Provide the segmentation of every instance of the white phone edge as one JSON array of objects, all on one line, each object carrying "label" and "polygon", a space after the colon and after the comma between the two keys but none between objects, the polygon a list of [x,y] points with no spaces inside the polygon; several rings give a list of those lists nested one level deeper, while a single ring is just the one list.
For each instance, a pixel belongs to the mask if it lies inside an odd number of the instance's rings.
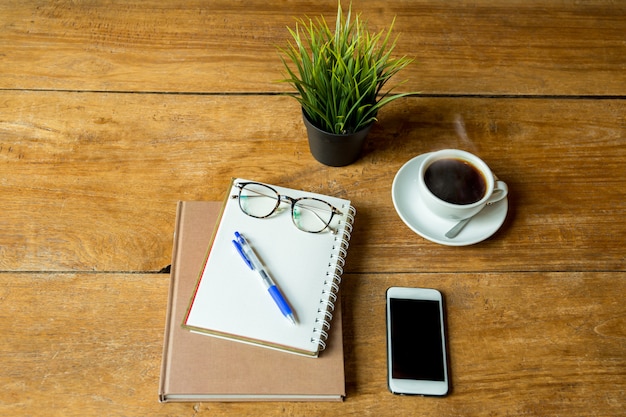
[{"label": "white phone edge", "polygon": [[[394,394],[414,395],[443,396],[447,395],[449,391],[449,379],[445,323],[443,299],[443,295],[440,291],[429,288],[401,287],[389,287],[386,293],[386,329],[387,351],[387,377],[389,390]],[[425,300],[434,300],[439,302],[440,306],[439,314],[440,314],[444,360],[444,381],[418,380],[409,380],[392,378],[391,371],[392,367],[391,348],[390,317],[390,309],[389,302],[390,298]]]}]

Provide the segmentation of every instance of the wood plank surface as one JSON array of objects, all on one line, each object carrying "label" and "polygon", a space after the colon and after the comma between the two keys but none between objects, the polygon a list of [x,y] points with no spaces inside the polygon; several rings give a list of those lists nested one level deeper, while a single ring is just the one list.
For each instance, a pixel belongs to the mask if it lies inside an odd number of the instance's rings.
[{"label": "wood plank surface", "polygon": [[[292,98],[271,96],[178,96],[154,94],[129,94],[0,92],[0,188],[5,204],[0,223],[0,269],[11,271],[156,271],[169,264],[176,200],[222,200],[231,177],[241,177],[350,198],[359,212],[347,268],[349,272],[396,271],[479,271],[520,270],[539,271],[624,270],[626,223],[615,219],[625,218],[626,161],[626,106],[623,100],[484,99],[410,98],[383,111],[370,136],[362,159],[345,168],[329,168],[318,163],[310,155],[297,104]],[[437,149],[455,147],[479,154],[510,187],[510,211],[503,228],[487,241],[471,247],[451,248],[435,244],[413,233],[398,217],[391,198],[391,186],[398,169],[414,156]]]},{"label": "wood plank surface", "polygon": [[[403,91],[420,92],[384,108],[369,136],[363,155],[356,163],[339,169],[323,166],[311,157],[298,105],[287,93],[277,46],[285,44],[296,17],[322,15],[334,23],[336,1],[116,0],[65,1],[8,0],[0,2],[0,268],[0,416],[261,416],[265,415],[358,416],[415,415],[462,416],[625,416],[626,390],[626,221],[626,3],[607,1],[481,0],[451,3],[435,0],[377,2],[353,0],[354,12],[362,12],[373,30],[384,29],[396,16],[397,54],[416,58],[397,78]],[[169,276],[158,271],[170,264],[176,204],[179,200],[222,200],[231,177],[242,177],[351,199],[358,211],[342,285],[347,400],[340,404],[296,403],[232,403],[158,404],[157,394]],[[510,188],[509,209],[504,225],[488,240],[466,248],[434,244],[412,232],[395,212],[390,189],[398,170],[414,156],[442,148],[462,148],[478,154]],[[386,389],[384,291],[394,285],[438,288],[446,295],[453,392],[447,398],[397,397]]]},{"label": "wood plank surface", "polygon": [[[83,416],[87,415],[160,416],[185,415],[212,416],[306,415],[327,416],[389,415],[440,415],[488,416],[533,415],[546,417],[567,415],[606,416],[623,415],[626,326],[623,296],[626,286],[626,274],[582,273],[366,274],[346,275],[343,284],[347,398],[344,403],[160,404],[156,401],[164,319],[169,279],[166,274],[0,274],[0,317],[1,339],[0,408],[5,416]],[[446,296],[453,392],[448,398],[400,397],[388,393],[386,386],[384,290],[391,285],[439,287]]]},{"label": "wood plank surface", "polygon": [[[287,86],[275,82],[283,77],[277,46],[283,46],[289,37],[286,26],[294,26],[295,18],[324,16],[332,23],[336,13],[336,0],[273,2],[258,0],[189,0],[182,2],[166,2],[155,0],[71,2],[67,1],[5,0],[0,5],[0,52],[0,88],[111,91],[260,92],[289,91]],[[449,3],[438,0],[406,2],[377,2],[353,0],[353,9],[369,20],[372,30],[380,30],[396,19],[395,33],[400,36],[396,52],[416,58],[416,62],[399,76],[408,81],[402,89],[430,94],[601,95],[626,94],[626,3],[598,1],[499,1],[487,0]]]}]

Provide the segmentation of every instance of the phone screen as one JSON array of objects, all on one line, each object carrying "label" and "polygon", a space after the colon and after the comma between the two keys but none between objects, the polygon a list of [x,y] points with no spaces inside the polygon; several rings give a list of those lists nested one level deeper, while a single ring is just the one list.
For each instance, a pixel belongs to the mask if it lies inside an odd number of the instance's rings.
[{"label": "phone screen", "polygon": [[390,298],[390,329],[393,342],[391,349],[391,377],[398,379],[403,379],[437,381],[445,381],[445,355],[443,351],[441,312],[441,302],[433,300],[423,300]]}]

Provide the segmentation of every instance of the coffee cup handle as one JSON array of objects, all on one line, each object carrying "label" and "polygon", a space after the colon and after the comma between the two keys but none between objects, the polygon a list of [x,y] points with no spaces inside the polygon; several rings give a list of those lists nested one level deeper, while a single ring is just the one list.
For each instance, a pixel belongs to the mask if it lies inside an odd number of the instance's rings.
[{"label": "coffee cup handle", "polygon": [[487,201],[487,204],[493,204],[505,198],[508,194],[508,187],[505,182],[498,180],[494,180],[494,189],[491,196]]}]

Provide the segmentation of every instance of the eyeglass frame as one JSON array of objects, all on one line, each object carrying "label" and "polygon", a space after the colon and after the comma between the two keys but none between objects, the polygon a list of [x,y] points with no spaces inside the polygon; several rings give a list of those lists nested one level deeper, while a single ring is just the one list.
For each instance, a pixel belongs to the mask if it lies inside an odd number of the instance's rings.
[{"label": "eyeglass frame", "polygon": [[[290,203],[291,207],[291,216],[292,222],[297,229],[304,232],[316,234],[321,233],[328,229],[334,234],[337,234],[337,230],[331,227],[331,223],[333,218],[336,214],[340,216],[344,214],[337,208],[328,202],[324,200],[314,197],[305,197],[295,198],[281,194],[272,187],[266,184],[252,181],[239,183],[239,182],[233,184],[239,189],[238,195],[231,195],[231,199],[238,199],[238,206],[243,213],[251,217],[261,219],[267,218],[273,215],[278,209],[281,203]],[[321,202],[329,206],[331,210],[331,215],[325,227],[318,231],[310,231],[300,228],[296,223],[294,209],[296,204],[303,200],[313,200]],[[244,187],[251,184],[265,186],[277,195],[276,204],[270,213],[264,216],[255,216],[247,212],[241,205],[241,199],[240,197]]]}]

